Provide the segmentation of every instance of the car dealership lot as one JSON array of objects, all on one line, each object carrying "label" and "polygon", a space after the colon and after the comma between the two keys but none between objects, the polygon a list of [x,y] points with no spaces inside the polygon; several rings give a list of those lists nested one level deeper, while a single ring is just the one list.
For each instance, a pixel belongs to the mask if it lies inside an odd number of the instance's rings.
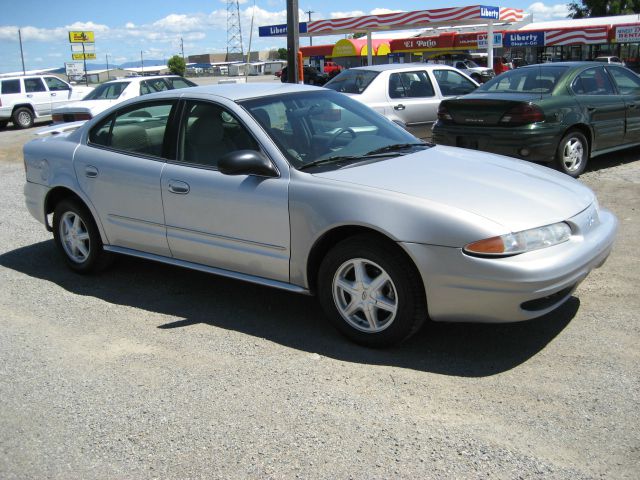
[{"label": "car dealership lot", "polygon": [[621,224],[614,252],[602,268],[593,272],[564,307],[540,320],[514,325],[434,325],[396,349],[372,351],[348,343],[326,322],[315,299],[124,257],[109,270],[97,276],[80,277],[66,270],[50,236],[25,210],[22,194],[23,173],[21,146],[35,132],[9,129],[0,132],[0,170],[5,186],[0,191],[0,394],[0,478],[398,478],[635,478],[640,457],[638,364],[640,257],[638,252],[640,193],[640,148],[596,158],[581,179],[596,191],[601,204],[615,211]]}]

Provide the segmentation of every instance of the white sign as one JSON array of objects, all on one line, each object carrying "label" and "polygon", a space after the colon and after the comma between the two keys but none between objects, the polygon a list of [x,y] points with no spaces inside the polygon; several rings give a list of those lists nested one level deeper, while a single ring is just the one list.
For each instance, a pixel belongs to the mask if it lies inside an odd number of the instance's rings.
[{"label": "white sign", "polygon": [[66,75],[69,76],[80,76],[84,74],[83,64],[82,63],[72,62],[65,62]]},{"label": "white sign", "polygon": [[[503,46],[503,42],[502,33],[494,33],[493,48],[500,48]],[[488,48],[488,40],[486,34],[478,34],[478,48]]]},{"label": "white sign", "polygon": [[[95,44],[93,43],[85,43],[84,46],[84,53],[95,53]],[[71,48],[72,53],[83,53],[83,44],[70,44]]]},{"label": "white sign", "polygon": [[616,28],[615,41],[618,43],[623,43],[640,42],[640,26],[618,26]]}]

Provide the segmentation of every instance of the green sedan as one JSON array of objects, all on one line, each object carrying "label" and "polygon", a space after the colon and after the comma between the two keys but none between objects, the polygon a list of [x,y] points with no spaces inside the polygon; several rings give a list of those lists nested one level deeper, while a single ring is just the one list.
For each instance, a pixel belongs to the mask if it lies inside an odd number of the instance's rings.
[{"label": "green sedan", "polygon": [[455,146],[492,152],[527,160],[550,163],[561,171],[573,177],[578,177],[585,169],[588,159],[612,151],[640,144],[640,77],[623,66],[597,64],[593,62],[563,62],[527,66],[506,72],[484,84],[471,94],[441,102],[438,112],[438,121],[434,124],[432,140],[437,144]]}]

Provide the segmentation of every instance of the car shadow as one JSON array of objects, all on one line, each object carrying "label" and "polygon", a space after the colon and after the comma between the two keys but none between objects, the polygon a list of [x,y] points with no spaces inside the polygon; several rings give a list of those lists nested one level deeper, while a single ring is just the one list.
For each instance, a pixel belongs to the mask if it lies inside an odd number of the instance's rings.
[{"label": "car shadow", "polygon": [[181,319],[154,326],[146,325],[141,327],[167,330],[201,324],[232,330],[278,343],[285,346],[348,362],[393,366],[446,375],[469,377],[484,377],[509,370],[524,362],[540,351],[568,325],[579,309],[579,300],[573,297],[557,310],[536,320],[509,324],[459,324],[429,323],[418,334],[399,346],[384,350],[374,350],[355,345],[338,334],[325,319],[318,302],[314,298],[134,258],[120,257],[111,269],[92,276],[80,276],[70,271],[56,251],[53,241],[49,240],[0,254],[0,265],[38,279],[47,280],[76,295],[96,297],[110,303],[129,306]]},{"label": "car shadow", "polygon": [[597,171],[634,162],[638,160],[638,155],[640,152],[640,147],[633,147],[620,150],[599,156],[590,159],[585,169],[585,172],[593,171]]}]

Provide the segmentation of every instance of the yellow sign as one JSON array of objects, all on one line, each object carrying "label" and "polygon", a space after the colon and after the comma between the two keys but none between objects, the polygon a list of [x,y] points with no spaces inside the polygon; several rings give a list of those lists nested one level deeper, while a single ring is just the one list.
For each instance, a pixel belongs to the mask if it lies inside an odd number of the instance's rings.
[{"label": "yellow sign", "polygon": [[69,41],[72,43],[94,43],[94,31],[69,31]]},{"label": "yellow sign", "polygon": [[84,53],[86,54],[78,53],[72,53],[72,59],[75,60],[84,60],[82,59],[91,60],[96,60],[96,58],[97,58],[95,53]]}]

